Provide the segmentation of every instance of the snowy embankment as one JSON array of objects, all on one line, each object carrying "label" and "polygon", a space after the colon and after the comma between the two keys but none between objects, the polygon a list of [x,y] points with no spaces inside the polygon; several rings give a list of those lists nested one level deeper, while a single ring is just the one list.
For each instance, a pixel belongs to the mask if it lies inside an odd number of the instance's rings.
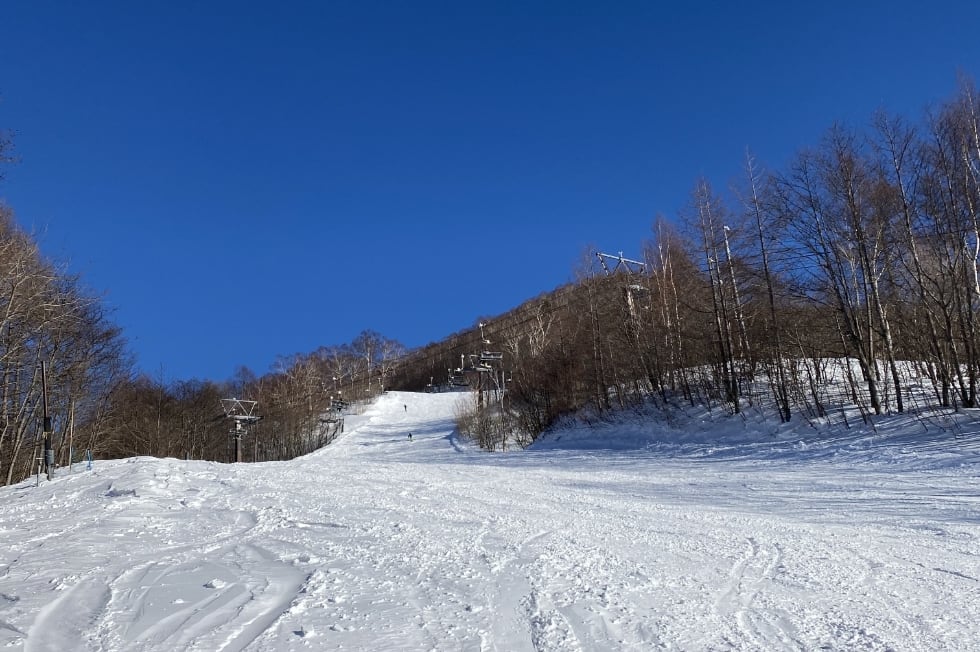
[{"label": "snowy embankment", "polygon": [[530,451],[488,455],[454,439],[452,418],[457,395],[392,393],[359,417],[349,417],[346,435],[328,448],[293,462],[235,465],[144,458],[95,464],[94,470],[60,471],[56,480],[0,489],[0,648],[29,650],[595,650],[844,649],[893,650],[980,649],[980,498],[978,436],[961,427],[957,439],[924,444],[912,421],[872,437],[846,434],[804,441],[794,433],[728,432],[692,416],[679,440],[675,430],[636,423],[559,432]]}]

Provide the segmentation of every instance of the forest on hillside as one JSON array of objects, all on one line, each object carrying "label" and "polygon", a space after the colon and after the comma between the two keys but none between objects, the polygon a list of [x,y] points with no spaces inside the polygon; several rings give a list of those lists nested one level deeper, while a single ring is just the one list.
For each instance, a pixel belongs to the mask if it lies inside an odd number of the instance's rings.
[{"label": "forest on hillside", "polygon": [[[510,435],[528,443],[561,416],[586,411],[597,414],[655,401],[668,406],[683,401],[724,405],[735,415],[746,405],[764,405],[780,418],[819,418],[843,402],[856,405],[864,417],[925,407],[911,404],[914,388],[928,388],[934,406],[956,409],[978,406],[980,275],[980,99],[973,84],[963,83],[955,96],[916,122],[879,111],[863,131],[834,124],[818,143],[801,151],[786,169],[766,171],[747,153],[740,180],[721,193],[703,179],[694,183],[689,206],[673,219],[658,217],[638,260],[588,251],[575,282],[531,301],[474,329],[416,352],[397,377],[406,387],[417,388],[458,368],[479,397],[459,425],[489,449],[501,447]],[[843,397],[826,393],[827,366],[844,357],[856,362]]]},{"label": "forest on hillside", "polygon": [[[866,417],[922,407],[908,404],[912,385],[930,387],[935,406],[977,408],[980,371],[980,98],[973,84],[965,81],[949,100],[915,120],[880,112],[862,130],[836,124],[783,170],[766,170],[747,153],[739,181],[720,191],[704,179],[695,182],[688,208],[653,222],[650,239],[631,257],[587,251],[572,283],[530,300],[503,315],[477,318],[473,327],[413,351],[369,329],[353,341],[283,358],[261,377],[244,368],[229,382],[190,380],[167,383],[135,371],[123,336],[96,295],[40,252],[35,238],[18,227],[11,208],[0,209],[0,483],[16,482],[36,471],[46,405],[59,466],[87,451],[99,458],[144,455],[229,460],[232,440],[220,400],[233,396],[258,402],[260,420],[251,425],[241,458],[248,461],[287,459],[328,443],[341,429],[343,412],[387,389],[431,391],[466,388],[474,392],[474,409],[460,416],[461,429],[492,451],[510,439],[526,445],[562,416],[587,411],[597,414],[647,403],[711,402],[737,413],[746,405],[765,403],[783,420],[820,417],[834,400],[856,403]],[[842,358],[857,361],[847,397],[829,397],[821,388],[828,361]],[[0,136],[0,162],[11,154],[11,140]],[[47,371],[45,395],[40,363]]]}]

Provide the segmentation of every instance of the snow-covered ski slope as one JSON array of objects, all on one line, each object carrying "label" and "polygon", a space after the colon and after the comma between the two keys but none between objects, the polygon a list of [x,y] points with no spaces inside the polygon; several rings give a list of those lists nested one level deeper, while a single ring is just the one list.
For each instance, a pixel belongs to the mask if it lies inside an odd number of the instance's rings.
[{"label": "snow-covered ski slope", "polygon": [[[930,447],[856,440],[816,445],[666,443],[633,450],[602,449],[593,431],[571,430],[528,452],[481,453],[453,436],[453,410],[459,395],[391,393],[347,424],[347,434],[326,449],[292,462],[238,465],[143,458],[96,463],[92,470],[60,471],[56,480],[0,489],[0,650],[499,650],[980,650],[980,488],[975,440]],[[623,430],[651,428],[639,422]]]}]

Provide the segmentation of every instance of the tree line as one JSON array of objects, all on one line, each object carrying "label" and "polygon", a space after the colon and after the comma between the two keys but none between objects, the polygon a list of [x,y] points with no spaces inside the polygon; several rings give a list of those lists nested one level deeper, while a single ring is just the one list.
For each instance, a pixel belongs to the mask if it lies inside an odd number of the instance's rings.
[{"label": "tree line", "polygon": [[[395,361],[403,355],[404,346],[371,330],[364,331],[349,344],[321,348],[311,353],[280,357],[271,372],[258,376],[243,367],[232,379],[222,382],[192,380],[167,382],[136,371],[121,330],[112,322],[101,301],[75,277],[43,256],[34,237],[18,226],[11,209],[0,204],[0,484],[10,484],[40,471],[43,404],[48,402],[57,466],[80,461],[86,452],[96,458],[119,458],[139,455],[229,461],[232,449],[231,422],[221,410],[221,399],[241,396],[259,402],[262,420],[250,428],[243,444],[244,461],[286,460],[322,447],[340,432],[343,422],[341,407],[355,405],[383,391]],[[42,390],[42,362],[46,370],[46,397]]]},{"label": "tree line", "polygon": [[[818,420],[843,403],[856,406],[863,418],[911,409],[977,407],[980,363],[980,97],[972,83],[964,80],[953,97],[915,121],[881,111],[862,130],[834,124],[817,144],[801,151],[784,170],[766,171],[747,153],[740,179],[723,193],[702,178],[694,184],[689,205],[672,219],[657,217],[649,240],[641,244],[643,269],[604,272],[589,250],[573,282],[485,322],[482,332],[472,329],[415,352],[413,366],[398,377],[415,389],[460,367],[481,395],[493,371],[464,363],[466,355],[486,349],[484,335],[503,353],[507,393],[498,402],[478,401],[460,420],[460,426],[490,450],[503,445],[508,435],[527,443],[565,414],[596,414],[652,402],[675,406],[683,402],[717,404],[736,414],[750,405],[787,421],[795,416]],[[844,373],[844,382],[829,382],[831,373]]]},{"label": "tree line", "polygon": [[179,381],[168,383],[142,374],[118,383],[108,395],[112,418],[105,421],[99,438],[102,455],[115,458],[142,455],[225,461],[232,459],[234,425],[221,409],[221,399],[240,398],[257,401],[260,421],[250,427],[242,442],[242,459],[247,462],[291,459],[324,446],[340,433],[344,414],[382,392],[394,361],[403,355],[403,345],[374,331],[364,330],[349,344],[318,348],[315,352],[280,357],[269,372],[259,376],[243,366],[229,381]]},{"label": "tree line", "polygon": [[[282,460],[301,455],[326,445],[343,428],[343,414],[382,392],[396,362],[403,357],[405,346],[374,331],[365,329],[351,343],[321,348],[313,352],[280,357],[269,372],[260,376],[243,367],[228,381],[194,380],[165,381],[137,371],[121,330],[112,321],[102,301],[75,276],[43,255],[34,236],[18,226],[12,209],[0,203],[0,484],[14,483],[40,470],[44,404],[48,405],[56,465],[65,466],[89,454],[97,458],[117,458],[141,455],[227,461],[231,458],[233,422],[222,412],[222,398],[244,398],[258,402],[262,419],[250,427],[243,443],[244,461]],[[12,139],[0,130],[0,164],[12,161]],[[42,362],[47,374],[42,384]]]},{"label": "tree line", "polygon": [[120,330],[108,318],[100,300],[84,288],[77,277],[68,274],[40,255],[36,241],[17,226],[9,209],[0,204],[0,482],[8,484],[29,475],[37,465],[43,404],[41,368],[42,360],[47,366],[48,403],[58,446],[56,452],[58,460],[67,461],[72,447],[96,448],[97,431],[75,427],[80,424],[100,423],[107,413],[110,390],[127,376],[130,367]]}]

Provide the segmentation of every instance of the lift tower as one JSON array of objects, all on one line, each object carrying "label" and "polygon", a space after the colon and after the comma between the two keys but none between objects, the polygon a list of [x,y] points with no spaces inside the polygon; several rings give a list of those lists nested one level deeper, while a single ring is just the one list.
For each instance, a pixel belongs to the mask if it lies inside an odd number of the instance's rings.
[{"label": "lift tower", "polygon": [[248,432],[248,427],[263,418],[254,414],[257,405],[256,401],[233,398],[228,399],[221,399],[222,407],[226,417],[234,420],[234,428],[230,431],[234,441],[235,454],[234,452],[235,462],[242,462],[242,448],[241,443],[242,437]]}]

